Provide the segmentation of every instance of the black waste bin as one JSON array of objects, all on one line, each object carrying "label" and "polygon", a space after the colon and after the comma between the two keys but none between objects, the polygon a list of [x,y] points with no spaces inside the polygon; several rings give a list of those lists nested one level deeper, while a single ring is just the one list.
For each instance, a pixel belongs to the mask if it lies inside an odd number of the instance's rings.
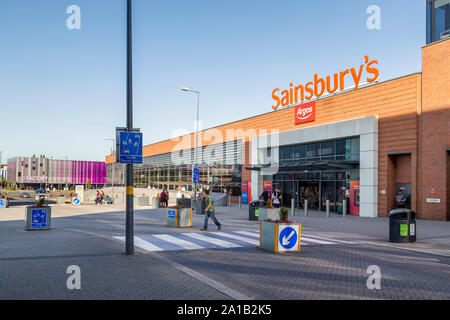
[{"label": "black waste bin", "polygon": [[393,210],[389,213],[389,241],[392,242],[407,243],[411,243],[416,241],[416,213],[408,209],[401,208]]},{"label": "black waste bin", "polygon": [[249,220],[252,221],[258,221],[259,219],[259,209],[260,207],[264,207],[267,205],[265,201],[261,200],[255,200],[257,201],[252,201],[249,205]]}]

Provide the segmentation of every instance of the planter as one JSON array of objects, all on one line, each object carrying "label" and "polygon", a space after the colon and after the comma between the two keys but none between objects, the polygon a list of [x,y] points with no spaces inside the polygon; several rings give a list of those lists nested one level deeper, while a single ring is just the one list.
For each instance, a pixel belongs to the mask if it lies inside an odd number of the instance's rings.
[{"label": "planter", "polygon": [[203,214],[205,213],[206,205],[206,201],[204,200],[196,200],[198,201],[194,201],[194,207],[195,209],[197,214]]},{"label": "planter", "polygon": [[269,251],[276,253],[281,252],[300,252],[301,228],[301,224],[294,222],[280,222],[260,221],[260,248],[264,250]]},{"label": "planter", "polygon": [[9,200],[5,198],[0,198],[0,208],[9,208]]},{"label": "planter", "polygon": [[51,230],[51,207],[26,207],[25,210],[26,215],[25,216],[25,231]]},{"label": "planter", "polygon": [[169,227],[173,227],[177,228],[182,227],[192,227],[192,208],[168,208],[167,211],[167,220],[166,225]]},{"label": "planter", "polygon": [[269,220],[280,220],[280,208],[268,208],[264,210],[266,211],[265,212],[264,216],[266,216],[262,218],[262,216],[260,213],[260,221]]},{"label": "planter", "polygon": [[152,202],[151,204],[152,208],[160,208],[160,204],[161,198],[159,197],[152,197]]},{"label": "planter", "polygon": [[140,206],[148,206],[150,205],[150,201],[149,197],[138,197],[137,200],[137,205]]},{"label": "planter", "polygon": [[57,204],[65,204],[65,196],[58,196],[57,199]]},{"label": "planter", "polygon": [[191,199],[189,198],[181,198],[177,199],[177,204],[179,200],[180,202],[181,200],[181,206],[191,208]]}]

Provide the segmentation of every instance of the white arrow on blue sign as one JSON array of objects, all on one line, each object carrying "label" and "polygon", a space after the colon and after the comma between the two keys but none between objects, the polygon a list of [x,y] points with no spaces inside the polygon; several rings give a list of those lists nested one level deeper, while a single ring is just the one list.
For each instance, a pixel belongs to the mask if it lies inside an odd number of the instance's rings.
[{"label": "white arrow on blue sign", "polygon": [[297,244],[297,234],[296,230],[290,227],[286,227],[281,231],[279,235],[280,243],[285,249],[290,249],[295,245]]},{"label": "white arrow on blue sign", "polygon": [[199,179],[200,173],[199,168],[194,168],[193,171],[193,183],[199,183]]}]

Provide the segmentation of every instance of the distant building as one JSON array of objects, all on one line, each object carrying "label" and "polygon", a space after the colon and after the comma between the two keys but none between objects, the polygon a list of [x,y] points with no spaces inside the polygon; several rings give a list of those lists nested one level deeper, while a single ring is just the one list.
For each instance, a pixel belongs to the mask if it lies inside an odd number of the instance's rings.
[{"label": "distant building", "polygon": [[61,189],[66,188],[72,188],[76,185],[90,185],[94,187],[98,187],[103,186],[106,182],[106,166],[104,162],[83,161],[63,160],[53,160],[43,157],[14,157],[7,160],[7,181],[8,185],[23,189],[35,189],[45,187]]},{"label": "distant building", "polygon": [[0,168],[0,179],[6,179],[7,177],[7,165],[1,165]]}]

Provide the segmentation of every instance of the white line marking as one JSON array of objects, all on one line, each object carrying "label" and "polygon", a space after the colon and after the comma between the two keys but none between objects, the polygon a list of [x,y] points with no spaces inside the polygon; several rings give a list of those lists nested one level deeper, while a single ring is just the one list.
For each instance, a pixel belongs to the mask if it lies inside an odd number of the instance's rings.
[{"label": "white line marking", "polygon": [[222,233],[217,232],[213,234],[215,234],[219,236],[225,237],[238,240],[249,243],[254,245],[259,246],[259,241],[257,240],[252,239],[248,238],[241,237],[233,234],[223,233]]},{"label": "white line marking", "polygon": [[190,242],[185,240],[179,239],[170,235],[164,234],[159,234],[157,235],[153,235],[153,236],[165,241],[175,244],[185,249],[191,250],[194,249],[205,249],[205,247],[197,245],[197,244]]},{"label": "white line marking", "polygon": [[[164,249],[154,245],[148,241],[135,236],[134,239],[134,245],[138,247],[147,251],[164,251]],[[125,237],[117,236],[119,237],[112,237],[123,242],[125,242]]]},{"label": "white line marking", "polygon": [[206,235],[195,233],[184,233],[184,235],[197,239],[202,240],[209,243],[212,243],[221,247],[227,248],[240,247],[242,246],[240,245],[223,240],[218,239],[213,237],[210,237]]},{"label": "white line marking", "polygon": [[259,237],[259,232],[255,232],[241,231],[236,231],[234,232],[238,233],[251,236],[256,237],[260,238]]}]

